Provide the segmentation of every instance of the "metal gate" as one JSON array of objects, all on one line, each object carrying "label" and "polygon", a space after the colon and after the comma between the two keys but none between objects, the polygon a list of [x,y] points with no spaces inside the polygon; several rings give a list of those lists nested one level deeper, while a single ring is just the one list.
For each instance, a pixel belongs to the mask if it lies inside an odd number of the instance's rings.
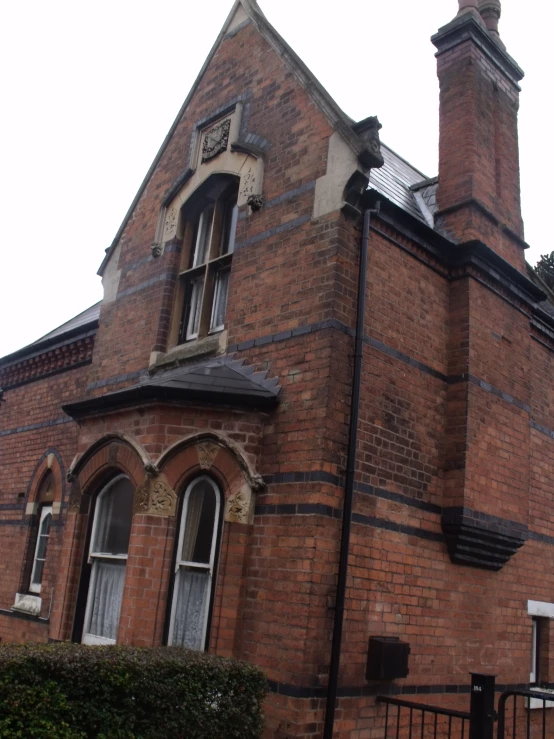
[{"label": "metal gate", "polygon": [[549,720],[549,713],[547,709],[554,706],[554,695],[532,690],[514,690],[504,692],[499,699],[498,710],[498,728],[497,739],[546,739],[554,736],[554,718]]},{"label": "metal gate", "polygon": [[473,673],[470,693],[470,711],[465,712],[387,696],[378,696],[377,701],[385,706],[383,739],[496,739],[554,739],[554,711],[549,713],[548,708],[554,708],[554,694],[526,689],[505,691],[498,700],[498,714],[495,710],[495,677]]}]

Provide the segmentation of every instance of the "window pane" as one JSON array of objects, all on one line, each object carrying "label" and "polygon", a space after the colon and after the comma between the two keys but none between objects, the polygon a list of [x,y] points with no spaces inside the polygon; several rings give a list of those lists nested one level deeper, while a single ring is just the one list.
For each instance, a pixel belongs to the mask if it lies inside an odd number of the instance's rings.
[{"label": "window pane", "polygon": [[115,554],[127,554],[132,520],[132,510],[134,493],[132,483],[127,479],[121,479],[99,496],[96,514],[97,518],[96,525],[95,539],[92,550],[93,553]]},{"label": "window pane", "polygon": [[36,557],[39,559],[45,559],[48,539],[48,536],[40,535],[38,539],[37,546]]},{"label": "window pane", "polygon": [[192,649],[199,650],[203,648],[203,634],[210,594],[211,578],[209,572],[200,572],[184,568],[180,568],[176,578],[176,591],[174,596],[176,599],[171,640],[171,645],[186,647]]},{"label": "window pane", "polygon": [[225,204],[224,229],[221,247],[221,255],[234,252],[235,238],[238,216],[238,207],[236,203],[236,199],[232,199]]},{"label": "window pane", "polygon": [[189,287],[189,297],[188,316],[186,336],[187,340],[193,339],[197,337],[200,323],[201,301],[202,296],[203,278],[198,278],[190,282]]},{"label": "window pane", "polygon": [[105,638],[116,640],[124,586],[126,562],[110,562],[94,561],[94,592],[89,594],[89,598],[92,598],[92,608],[90,618],[90,624],[86,633]]},{"label": "window pane", "polygon": [[209,247],[210,243],[214,210],[214,205],[210,203],[201,213],[198,222],[196,236],[195,245],[192,263],[192,268],[205,263],[209,252]]},{"label": "window pane", "polygon": [[44,564],[44,559],[36,559],[35,562],[33,571],[32,582],[33,585],[41,585],[43,576]]},{"label": "window pane", "polygon": [[186,519],[186,525],[181,556],[181,561],[193,562],[209,565],[210,563],[217,502],[216,495],[212,486],[207,480],[200,480],[195,486],[188,496]]},{"label": "window pane", "polygon": [[210,331],[221,330],[224,328],[229,286],[230,270],[222,270],[217,273],[214,294],[214,302],[213,304]]}]

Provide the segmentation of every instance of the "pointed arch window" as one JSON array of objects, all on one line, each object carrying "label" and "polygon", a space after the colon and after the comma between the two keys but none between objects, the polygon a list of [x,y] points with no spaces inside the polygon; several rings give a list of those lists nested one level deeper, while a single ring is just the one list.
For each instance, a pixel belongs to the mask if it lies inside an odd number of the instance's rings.
[{"label": "pointed arch window", "polygon": [[232,258],[234,250],[238,215],[237,197],[238,185],[235,179],[228,177],[218,177],[184,208],[184,240],[179,279],[178,316],[179,322],[177,343],[181,344],[224,330]]},{"label": "pointed arch window", "polygon": [[123,594],[128,550],[131,528],[134,491],[131,481],[124,475],[119,475],[108,483],[98,495],[95,507],[89,551],[90,579],[89,583],[82,642],[86,644],[116,644]]},{"label": "pointed arch window", "polygon": [[43,505],[40,510],[40,514],[38,532],[29,587],[29,592],[37,594],[41,592],[48,543],[52,519],[52,505]]},{"label": "pointed arch window", "polygon": [[221,493],[215,482],[206,475],[194,480],[185,491],[180,521],[175,564],[175,575],[171,605],[168,644],[175,646],[180,646],[198,650],[205,649],[212,600],[213,580],[220,526]]}]

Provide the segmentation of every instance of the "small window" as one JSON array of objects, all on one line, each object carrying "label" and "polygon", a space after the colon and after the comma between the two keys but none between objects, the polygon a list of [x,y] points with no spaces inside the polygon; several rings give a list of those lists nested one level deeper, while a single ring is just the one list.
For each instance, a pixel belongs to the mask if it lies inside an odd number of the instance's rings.
[{"label": "small window", "polygon": [[224,330],[232,257],[235,246],[235,237],[238,219],[238,208],[237,203],[238,187],[235,181],[225,177],[213,181],[210,187],[186,206],[184,216],[185,223],[178,303],[179,323],[177,342],[184,343]]},{"label": "small window", "polygon": [[180,646],[196,650],[205,649],[212,593],[212,583],[219,531],[220,505],[220,493],[215,483],[209,477],[200,477],[191,483],[185,493],[180,523],[175,566],[175,576],[171,608],[168,644],[175,646]]},{"label": "small window", "polygon": [[126,476],[120,475],[109,483],[99,494],[95,506],[89,553],[89,562],[91,569],[82,642],[86,644],[116,644],[124,586],[128,550],[131,528],[134,491],[131,482]]},{"label": "small window", "polygon": [[40,593],[41,590],[48,543],[52,519],[52,506],[42,506],[40,513],[38,532],[35,550],[30,584],[28,589],[33,593]]},{"label": "small window", "polygon": [[537,684],[539,681],[539,667],[540,663],[539,652],[540,641],[539,636],[538,620],[534,617],[532,620],[532,638],[531,655],[530,678],[530,684]]}]

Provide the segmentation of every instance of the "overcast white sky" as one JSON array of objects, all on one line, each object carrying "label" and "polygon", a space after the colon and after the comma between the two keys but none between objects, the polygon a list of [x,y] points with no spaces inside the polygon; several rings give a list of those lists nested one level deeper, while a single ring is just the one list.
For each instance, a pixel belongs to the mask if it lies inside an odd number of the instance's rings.
[{"label": "overcast white sky", "polygon": [[[0,98],[3,106],[0,121],[0,209],[1,229],[0,357],[26,345],[101,299],[102,291],[96,271],[152,161],[232,6],[232,0],[211,0],[202,4],[191,0],[80,0],[3,0],[0,31]],[[438,137],[438,88],[431,34],[456,15],[458,0],[348,0],[334,4],[314,0],[258,0],[262,10],[347,113],[357,120],[377,113],[383,125],[381,139],[429,176],[436,174]],[[526,72],[521,99],[520,130],[523,204],[530,263],[553,248],[545,216],[552,210],[550,180],[554,168],[551,99],[553,65],[550,51],[554,11],[545,1],[504,0],[501,33],[509,51]]]}]

